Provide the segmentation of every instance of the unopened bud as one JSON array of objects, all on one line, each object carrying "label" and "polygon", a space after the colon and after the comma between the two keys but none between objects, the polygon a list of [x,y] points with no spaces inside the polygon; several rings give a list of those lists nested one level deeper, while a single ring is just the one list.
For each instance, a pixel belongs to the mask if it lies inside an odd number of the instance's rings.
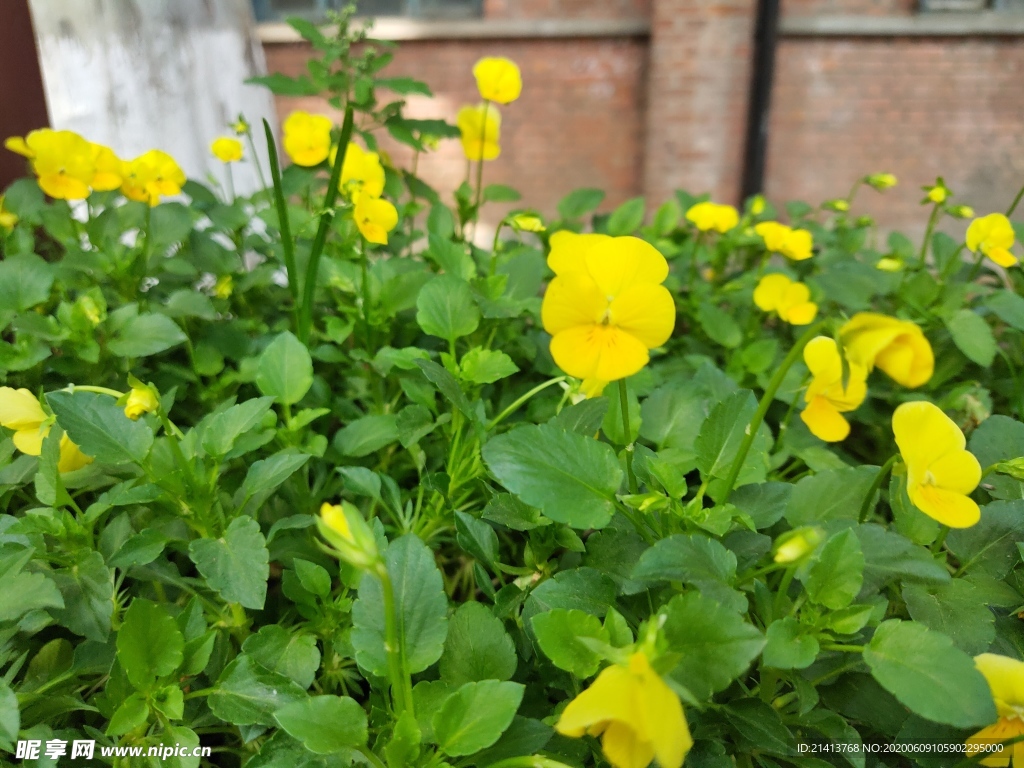
[{"label": "unopened bud", "polygon": [[793,563],[803,559],[811,554],[821,542],[824,537],[823,531],[816,527],[803,527],[790,532],[779,538],[774,557],[774,563]]},{"label": "unopened bud", "polygon": [[379,554],[373,533],[357,508],[348,502],[343,502],[339,505],[323,503],[317,523],[321,534],[334,548],[339,557],[357,568],[369,569],[379,561]]}]

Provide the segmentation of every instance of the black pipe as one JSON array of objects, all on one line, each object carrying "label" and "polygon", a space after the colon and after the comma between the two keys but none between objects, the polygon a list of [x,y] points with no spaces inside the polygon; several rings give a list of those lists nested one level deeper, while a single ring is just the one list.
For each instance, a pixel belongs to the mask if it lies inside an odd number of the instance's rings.
[{"label": "black pipe", "polygon": [[744,200],[763,191],[768,138],[770,104],[774,70],[780,4],[779,0],[758,0],[752,61],[752,72],[741,190]]}]

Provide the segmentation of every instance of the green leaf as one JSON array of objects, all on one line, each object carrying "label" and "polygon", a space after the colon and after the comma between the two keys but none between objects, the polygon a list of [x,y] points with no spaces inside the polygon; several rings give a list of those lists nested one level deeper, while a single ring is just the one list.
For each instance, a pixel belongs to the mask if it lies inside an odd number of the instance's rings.
[{"label": "green leaf", "polygon": [[1017,330],[1024,331],[1024,298],[1009,290],[1001,290],[994,293],[985,300],[985,305],[1002,320]]},{"label": "green leaf", "polygon": [[478,520],[465,512],[455,511],[455,520],[457,535],[457,541],[460,547],[477,560],[492,567],[497,557],[499,544],[495,531],[486,521]]},{"label": "green leaf", "polygon": [[608,234],[612,236],[623,236],[633,234],[643,223],[645,211],[645,201],[643,197],[637,197],[629,200],[619,206],[609,217],[606,225]]},{"label": "green leaf", "polygon": [[577,609],[599,617],[604,617],[615,601],[618,591],[616,584],[612,579],[593,568],[582,567],[560,572],[534,589],[528,599],[522,615],[523,623],[527,626],[534,615],[557,608],[572,610]]},{"label": "green leaf", "polygon": [[811,601],[835,610],[848,606],[858,594],[862,585],[865,560],[858,539],[852,530],[847,529],[831,536],[817,553],[804,582],[804,586]]},{"label": "green leaf", "polygon": [[984,367],[990,366],[995,358],[997,347],[991,328],[983,318],[970,309],[962,308],[946,321],[946,325],[957,347],[971,360]]},{"label": "green leaf", "polygon": [[997,717],[991,692],[985,679],[975,667],[973,659],[955,646],[949,638],[926,628],[923,624],[897,620],[890,620],[880,624],[864,652],[864,659],[878,683],[913,712],[929,720],[962,728],[969,728],[994,723]]},{"label": "green leaf", "polygon": [[947,546],[960,562],[961,572],[968,573],[976,571],[1001,579],[1021,560],[1015,543],[1024,540],[1024,500],[992,502],[982,507],[980,522],[969,528],[952,530],[947,538]]},{"label": "green leaf", "polygon": [[265,349],[259,359],[255,382],[261,393],[274,398],[283,405],[291,405],[300,401],[309,390],[313,382],[313,370],[312,361],[308,350],[302,342],[290,332],[286,331],[277,336]]},{"label": "green leaf", "polygon": [[249,499],[257,495],[271,491],[278,487],[308,462],[310,456],[306,454],[282,452],[253,463],[250,467],[240,489],[241,498]]},{"label": "green leaf", "polygon": [[566,220],[579,219],[598,208],[605,197],[605,191],[595,188],[581,188],[573,191],[563,198],[558,204],[557,209],[560,216]]},{"label": "green leaf", "polygon": [[736,555],[716,540],[700,534],[677,534],[661,540],[642,554],[631,575],[633,579],[641,581],[679,581],[700,587],[710,582],[729,584],[736,575],[737,561]]},{"label": "green leaf", "polygon": [[697,319],[705,333],[715,342],[729,349],[733,349],[739,346],[743,340],[743,332],[737,323],[730,314],[709,302],[701,302],[697,310]]},{"label": "green leaf", "polygon": [[399,437],[397,418],[394,414],[382,414],[365,416],[354,421],[339,430],[334,439],[334,445],[344,456],[361,457],[366,456],[394,442],[398,441]]},{"label": "green leaf", "polygon": [[902,589],[902,595],[912,619],[934,630],[949,636],[960,649],[972,656],[987,651],[995,638],[994,615],[985,603],[985,597],[974,583],[963,579],[954,579],[947,584],[936,587],[908,584]]},{"label": "green leaf", "polygon": [[763,652],[763,662],[767,666],[779,669],[804,669],[813,663],[819,651],[819,642],[812,636],[802,634],[799,621],[792,617],[787,617],[774,621],[768,628],[766,634],[766,642]]},{"label": "green leaf", "polygon": [[325,598],[330,594],[331,586],[331,576],[325,568],[315,563],[296,557],[293,561],[293,567],[303,588],[315,595]]},{"label": "green leaf", "polygon": [[517,428],[491,439],[483,448],[482,454],[492,474],[506,487],[528,505],[538,508],[549,518],[576,528],[602,528],[610,521],[614,510],[614,497],[622,482],[622,470],[613,449],[609,445],[573,432],[568,432],[551,425],[532,425]]},{"label": "green leaf", "polygon": [[665,608],[666,619],[662,629],[672,651],[679,655],[679,661],[669,676],[699,699],[707,699],[714,693],[723,689],[746,670],[765,645],[765,639],[758,630],[737,613],[698,593],[691,593],[674,597]]},{"label": "green leaf", "polygon": [[496,680],[508,680],[514,675],[517,665],[517,657],[512,640],[501,623],[484,604],[469,602],[460,606],[450,619],[447,638],[439,664],[440,678],[454,689],[466,683],[491,679]]},{"label": "green leaf", "polygon": [[597,617],[579,610],[555,609],[532,617],[531,622],[539,646],[546,656],[558,667],[582,679],[588,678],[596,673],[602,658],[578,638],[588,638],[606,644],[610,642],[609,634]]},{"label": "green leaf", "polygon": [[[447,632],[447,598],[444,592],[442,578],[430,549],[414,534],[408,534],[389,544],[385,556],[388,573],[393,586],[395,607],[399,617],[399,640],[404,650],[408,670],[414,674],[422,671],[438,660],[442,653]],[[377,676],[387,676],[387,659],[384,649],[386,636],[382,589],[380,580],[372,574],[365,574],[360,582],[359,596],[352,609],[352,624],[351,641],[358,664]]]},{"label": "green leaf", "polygon": [[475,384],[489,384],[512,375],[520,370],[507,354],[503,352],[475,347],[464,355],[460,363],[460,371],[463,379]]},{"label": "green leaf", "polygon": [[524,686],[517,683],[492,680],[467,683],[459,688],[444,704],[433,718],[433,731],[440,750],[451,757],[470,755],[494,744],[511,723],[523,697]]},{"label": "green leaf", "polygon": [[928,550],[913,543],[900,535],[873,524],[859,525],[855,530],[865,559],[862,590],[864,594],[873,593],[893,581],[900,580],[917,583],[940,584],[949,582],[950,576],[944,565],[936,562]]},{"label": "green leaf", "polygon": [[268,726],[276,725],[273,715],[277,710],[306,698],[305,692],[289,678],[265,669],[249,656],[241,653],[223,671],[213,691],[207,699],[211,712],[219,719],[237,725],[261,724]]},{"label": "green leaf", "polygon": [[416,302],[417,310],[416,320],[421,329],[427,334],[441,338],[453,343],[457,339],[472,333],[479,327],[480,315],[469,285],[466,281],[452,275],[442,275],[435,277],[422,288]]},{"label": "green leaf", "polygon": [[54,267],[35,254],[23,253],[7,257],[0,262],[0,307],[18,312],[24,312],[49,300],[51,290],[54,280]]},{"label": "green leaf", "polygon": [[981,423],[971,434],[969,442],[969,449],[976,457],[983,468],[988,467],[999,462],[1024,456],[1024,424],[1010,417],[1001,415],[992,415]]},{"label": "green leaf", "polygon": [[183,661],[184,639],[176,623],[163,606],[142,598],[135,598],[125,613],[122,625],[117,634],[117,657],[128,678],[135,687],[142,691],[149,691],[157,679],[170,675]]},{"label": "green leaf", "polygon": [[118,736],[133,730],[145,724],[149,716],[149,707],[144,697],[136,693],[125,699],[112,715],[106,730],[106,734],[112,736]]},{"label": "green leaf", "polygon": [[118,357],[137,358],[155,355],[187,341],[186,335],[174,321],[165,314],[140,314],[130,319],[118,329],[114,336],[108,343],[109,350]]},{"label": "green leaf", "polygon": [[259,425],[272,406],[274,401],[272,397],[262,397],[249,400],[231,407],[211,417],[205,424],[202,436],[203,449],[211,456],[222,457],[229,453],[237,439]]},{"label": "green leaf", "polygon": [[248,636],[242,645],[242,651],[268,670],[285,676],[304,689],[312,685],[317,671],[320,667],[321,655],[314,636],[307,634],[300,634],[275,624],[262,627],[256,634]]},{"label": "green leaf", "polygon": [[167,535],[156,529],[147,528],[127,540],[108,560],[108,564],[114,568],[126,569],[136,565],[147,565],[157,558],[164,550],[168,541]]},{"label": "green leaf", "polygon": [[[723,477],[728,473],[735,458],[757,407],[757,402],[752,393],[746,389],[734,393],[714,406],[706,420],[701,427],[694,444],[698,466],[704,478],[715,477]],[[755,441],[747,461],[759,451]],[[759,450],[763,453],[767,451],[767,446],[762,445]]]},{"label": "green leaf", "polygon": [[[793,754],[794,740],[792,734],[782,721],[778,712],[765,702],[755,699],[742,699],[731,703],[723,712],[726,718],[737,734],[737,741],[744,751],[765,751],[788,756]],[[812,768],[819,768],[818,764],[805,764]]]},{"label": "green leaf", "polygon": [[876,467],[863,466],[826,470],[800,480],[793,488],[785,514],[786,519],[794,528],[839,519],[857,520],[865,497],[878,471]]},{"label": "green leaf", "polygon": [[410,95],[415,94],[430,97],[433,95],[428,85],[418,80],[407,77],[393,77],[391,78],[381,78],[374,81],[377,87],[389,90],[399,95]]},{"label": "green leaf", "polygon": [[57,571],[52,575],[65,603],[62,609],[53,608],[49,611],[58,622],[72,631],[89,639],[105,643],[110,631],[113,611],[114,575],[104,562],[102,555],[95,551],[80,551],[77,560],[70,566]]},{"label": "green leaf", "polygon": [[275,720],[288,734],[302,742],[309,751],[319,754],[332,754],[365,746],[368,738],[368,723],[365,711],[354,699],[344,696],[322,695],[295,702],[282,707],[274,713]]},{"label": "green leaf", "polygon": [[20,572],[12,574],[5,574],[3,579],[4,589],[0,591],[0,622],[14,622],[30,611],[52,608],[64,608],[64,601],[53,580],[41,573]]},{"label": "green leaf", "polygon": [[520,200],[522,196],[518,191],[513,188],[506,185],[498,184],[489,184],[484,188],[483,195],[483,200],[489,202],[516,202]]},{"label": "green leaf", "polygon": [[80,392],[57,391],[46,394],[46,398],[58,421],[71,440],[78,444],[83,452],[101,462],[114,464],[126,462],[141,463],[147,456],[154,440],[152,429],[142,420],[134,421],[128,418],[112,397],[90,392]]},{"label": "green leaf", "polygon": [[16,694],[5,681],[0,681],[0,745],[13,752],[13,745],[17,740],[21,722],[19,706]]},{"label": "green leaf", "polygon": [[269,571],[269,555],[258,521],[248,517],[238,517],[232,521],[222,537],[217,539],[199,539],[192,541],[189,547],[189,556],[212,589],[218,592],[225,601],[239,603],[244,607],[257,610],[262,609],[265,601]]}]

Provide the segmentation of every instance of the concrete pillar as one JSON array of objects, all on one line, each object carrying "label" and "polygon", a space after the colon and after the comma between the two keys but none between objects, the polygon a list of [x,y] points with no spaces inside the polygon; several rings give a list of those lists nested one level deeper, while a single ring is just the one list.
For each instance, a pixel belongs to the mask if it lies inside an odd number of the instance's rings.
[{"label": "concrete pillar", "polygon": [[644,193],[654,207],[680,188],[692,193],[710,192],[717,202],[739,203],[751,66],[750,62],[756,5],[756,0],[652,0],[652,29],[648,77]]}]

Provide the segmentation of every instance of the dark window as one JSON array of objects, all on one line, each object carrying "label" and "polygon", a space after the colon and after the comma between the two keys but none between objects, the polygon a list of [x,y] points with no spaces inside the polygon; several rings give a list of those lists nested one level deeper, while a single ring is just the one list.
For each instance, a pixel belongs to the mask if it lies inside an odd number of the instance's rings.
[{"label": "dark window", "polygon": [[[365,16],[400,16],[429,19],[474,17],[481,14],[482,0],[357,0],[358,14]],[[253,0],[257,21],[281,20],[291,16],[298,16],[317,21],[325,18],[327,11],[338,10],[346,4],[346,0]]]}]

